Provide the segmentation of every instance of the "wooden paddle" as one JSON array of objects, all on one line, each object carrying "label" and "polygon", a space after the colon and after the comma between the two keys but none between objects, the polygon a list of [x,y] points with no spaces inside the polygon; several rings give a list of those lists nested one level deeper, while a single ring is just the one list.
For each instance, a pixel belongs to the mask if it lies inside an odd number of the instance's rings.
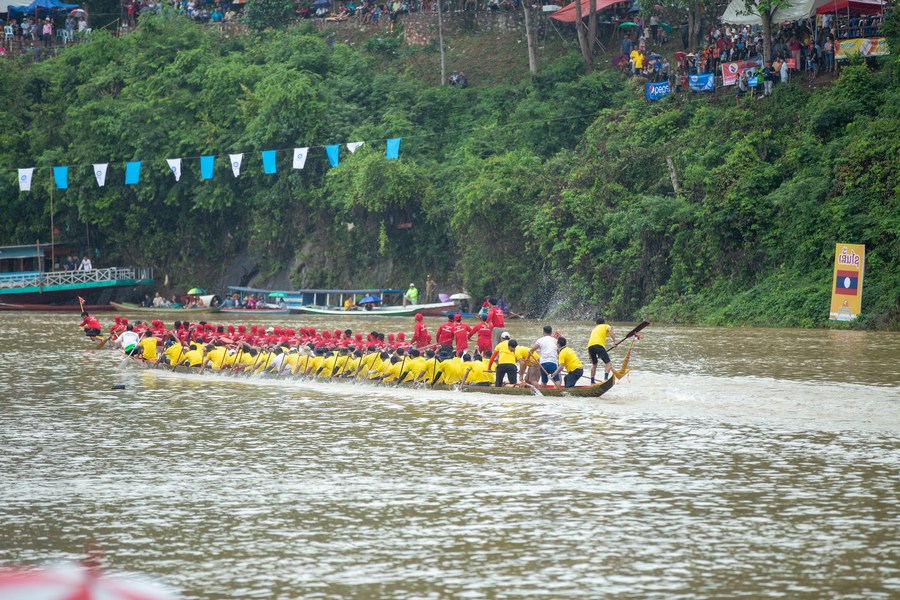
[{"label": "wooden paddle", "polygon": [[642,321],[641,323],[631,330],[621,339],[608,349],[610,350],[614,349],[626,340],[634,336],[645,328],[650,325],[650,321]]},{"label": "wooden paddle", "polygon": [[113,334],[110,334],[100,342],[99,343],[95,348],[95,350],[98,350],[103,348],[110,340]]}]

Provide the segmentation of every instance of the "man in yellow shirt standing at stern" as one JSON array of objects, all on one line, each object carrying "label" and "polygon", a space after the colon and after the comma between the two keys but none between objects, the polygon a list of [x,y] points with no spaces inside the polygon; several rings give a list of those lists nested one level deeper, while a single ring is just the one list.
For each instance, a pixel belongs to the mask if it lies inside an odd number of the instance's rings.
[{"label": "man in yellow shirt standing at stern", "polygon": [[592,385],[595,383],[595,376],[598,363],[598,359],[602,359],[604,363],[604,380],[608,378],[612,369],[612,365],[606,347],[607,337],[611,338],[614,344],[617,343],[612,330],[602,317],[598,316],[596,319],[596,325],[591,334],[588,344],[588,350],[590,359],[592,364],[590,381]]}]

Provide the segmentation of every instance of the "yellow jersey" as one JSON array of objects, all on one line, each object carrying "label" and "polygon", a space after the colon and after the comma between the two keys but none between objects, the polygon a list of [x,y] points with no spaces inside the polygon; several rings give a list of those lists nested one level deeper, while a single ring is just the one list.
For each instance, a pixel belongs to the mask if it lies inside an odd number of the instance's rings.
[{"label": "yellow jersey", "polygon": [[455,357],[441,362],[438,370],[441,374],[439,382],[448,385],[454,385],[462,380],[465,373],[467,363],[463,363],[458,357]]},{"label": "yellow jersey", "polygon": [[466,384],[491,383],[495,380],[494,375],[486,371],[486,365],[481,361],[473,361],[469,362],[463,363],[464,368],[469,370],[469,373],[466,379]]},{"label": "yellow jersey", "polygon": [[604,323],[605,324],[599,324],[595,326],[589,338],[588,347],[595,345],[599,345],[605,348],[609,330],[609,325]]},{"label": "yellow jersey", "polygon": [[219,346],[208,352],[206,358],[211,364],[211,368],[217,370],[221,369],[227,355],[227,349],[223,346]]},{"label": "yellow jersey", "polygon": [[142,349],[142,359],[149,361],[156,361],[158,357],[157,350],[157,340],[152,337],[144,337],[139,343]]},{"label": "yellow jersey", "polygon": [[202,359],[202,351],[195,349],[193,349],[185,353],[184,353],[181,359],[180,364],[185,365],[185,364],[191,367],[196,367],[200,366]]},{"label": "yellow jersey", "polygon": [[494,355],[496,355],[496,364],[516,364],[516,353],[509,348],[508,341],[498,343],[494,350]]},{"label": "yellow jersey", "polygon": [[560,363],[568,373],[571,373],[577,369],[583,368],[583,365],[576,355],[575,351],[567,347],[563,347],[559,353],[559,359]]}]

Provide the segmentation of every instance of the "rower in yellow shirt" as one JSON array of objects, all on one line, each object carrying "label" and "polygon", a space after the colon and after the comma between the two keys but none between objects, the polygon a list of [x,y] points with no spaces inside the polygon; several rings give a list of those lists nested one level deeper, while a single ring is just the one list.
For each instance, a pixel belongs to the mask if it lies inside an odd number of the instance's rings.
[{"label": "rower in yellow shirt", "polygon": [[553,374],[554,377],[560,373],[564,368],[567,372],[564,378],[564,387],[568,388],[574,387],[577,382],[583,375],[583,365],[573,350],[567,347],[567,338],[560,336],[557,341],[557,345],[559,349],[559,366]]},{"label": "rower in yellow shirt", "polygon": [[489,371],[495,362],[497,363],[495,383],[495,387],[502,387],[504,376],[508,377],[509,382],[514,385],[517,383],[516,355],[515,355],[517,344],[516,340],[511,340],[509,332],[504,331],[500,337],[501,341],[495,347],[489,362]]},{"label": "rower in yellow shirt", "polygon": [[157,347],[158,340],[154,337],[150,336],[145,336],[140,340],[139,345],[141,348],[141,357],[146,361],[156,362],[158,358]]},{"label": "rower in yellow shirt", "polygon": [[214,370],[222,370],[228,351],[225,346],[216,346],[206,354],[206,359],[210,368]]},{"label": "rower in yellow shirt", "polygon": [[462,357],[465,370],[463,378],[463,382],[468,385],[481,386],[489,386],[493,383],[494,379],[493,375],[487,371],[487,366],[477,354],[475,360],[467,353]]},{"label": "rower in yellow shirt", "polygon": [[441,361],[438,371],[440,376],[437,382],[450,386],[455,385],[461,381],[465,375],[466,369],[462,360],[458,357],[454,357]]},{"label": "rower in yellow shirt", "polygon": [[188,350],[186,347],[176,340],[171,343],[165,350],[164,354],[167,364],[174,365],[180,363],[181,359]]}]

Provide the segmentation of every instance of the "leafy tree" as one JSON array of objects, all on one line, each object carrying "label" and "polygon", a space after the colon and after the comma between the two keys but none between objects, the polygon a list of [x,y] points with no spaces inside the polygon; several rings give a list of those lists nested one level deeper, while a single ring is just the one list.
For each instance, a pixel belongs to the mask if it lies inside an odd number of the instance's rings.
[{"label": "leafy tree", "polygon": [[246,15],[245,19],[248,27],[257,30],[285,28],[291,24],[295,16],[295,8],[293,0],[249,0],[246,5]]}]

